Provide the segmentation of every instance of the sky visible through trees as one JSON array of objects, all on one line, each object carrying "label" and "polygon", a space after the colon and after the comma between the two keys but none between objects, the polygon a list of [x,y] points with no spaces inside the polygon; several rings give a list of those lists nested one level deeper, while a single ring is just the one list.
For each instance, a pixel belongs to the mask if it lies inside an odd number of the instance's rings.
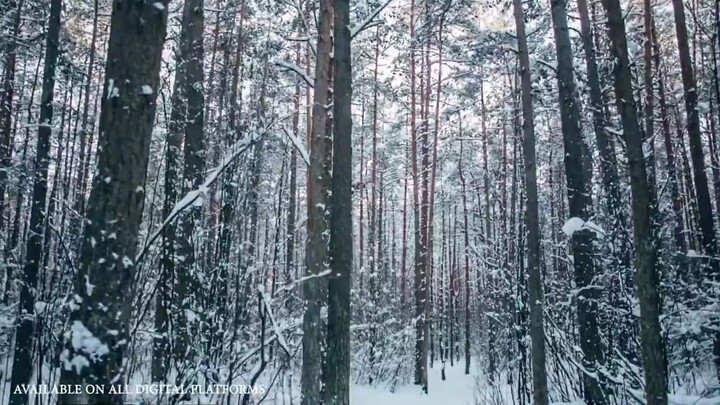
[{"label": "sky visible through trees", "polygon": [[720,41],[720,1],[705,0],[3,0],[0,13],[0,404],[24,405],[219,404],[373,405],[378,404],[526,405],[579,404],[707,405],[720,403]]}]

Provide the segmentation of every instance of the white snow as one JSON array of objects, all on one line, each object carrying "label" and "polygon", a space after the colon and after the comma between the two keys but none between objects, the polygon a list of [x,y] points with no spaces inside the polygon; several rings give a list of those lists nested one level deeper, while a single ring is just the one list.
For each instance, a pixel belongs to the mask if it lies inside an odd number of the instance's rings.
[{"label": "white snow", "polygon": [[96,360],[109,353],[107,345],[103,343],[88,330],[82,322],[75,320],[71,327],[71,343],[76,352],[71,361],[67,362],[68,352],[63,352],[64,363],[65,369],[70,370],[73,366],[79,371],[84,367],[89,366],[88,356],[91,360]]},{"label": "white snow", "polygon": [[568,237],[572,237],[574,233],[582,229],[585,223],[585,221],[580,218],[576,217],[572,217],[566,221],[562,228],[563,233],[565,233]]},{"label": "white snow", "polygon": [[565,223],[562,228],[562,232],[566,234],[568,237],[572,237],[575,232],[585,229],[588,229],[593,232],[599,237],[603,237],[605,233],[602,227],[592,221],[584,221],[583,219],[576,217],[570,217]]},{"label": "white snow", "polygon": [[305,71],[305,70],[301,68],[295,64],[282,61],[277,61],[276,64],[277,65],[295,73],[301,77],[305,81],[308,86],[312,88],[314,85],[314,79],[309,76]]},{"label": "white snow", "polygon": [[37,316],[42,315],[46,308],[47,305],[48,304],[42,301],[38,301],[34,303],[35,313]]},{"label": "white snow", "polygon": [[85,282],[86,292],[88,296],[88,297],[92,296],[93,290],[94,292],[95,285],[91,284],[88,276],[86,274],[85,276]]},{"label": "white snow", "polygon": [[283,128],[285,133],[292,142],[295,147],[308,167],[310,165],[310,155],[302,141],[300,140],[293,134]]},{"label": "white snow", "polygon": [[394,392],[390,392],[388,388],[384,386],[374,387],[351,385],[350,402],[355,405],[378,405],[382,404],[403,405],[438,405],[442,404],[463,405],[475,405],[475,387],[476,381],[474,373],[476,367],[471,367],[471,375],[464,375],[464,362],[458,362],[452,368],[448,362],[446,366],[446,381],[441,380],[441,365],[438,360],[432,368],[428,368],[428,395],[421,394],[420,387],[412,384],[398,387]]},{"label": "white snow", "polygon": [[[141,88],[142,94],[145,95],[151,95],[153,94],[153,90],[151,86],[147,85],[143,85]],[[159,3],[154,3],[157,4]]]}]

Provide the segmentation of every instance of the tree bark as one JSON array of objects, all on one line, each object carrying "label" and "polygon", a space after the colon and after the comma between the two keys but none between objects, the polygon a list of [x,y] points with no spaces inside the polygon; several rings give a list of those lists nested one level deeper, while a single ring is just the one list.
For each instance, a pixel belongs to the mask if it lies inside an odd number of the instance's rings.
[{"label": "tree bark", "polygon": [[[46,205],[48,182],[48,170],[50,155],[55,79],[57,62],[60,48],[59,41],[62,0],[52,0],[46,36],[45,53],[38,134],[34,166],[33,185],[30,220],[26,245],[25,263],[21,287],[18,318],[16,322],[15,342],[11,380],[11,387],[29,383],[33,371],[31,366],[35,324],[35,296],[38,285],[38,276],[41,268],[44,249],[43,242],[43,232],[47,219]],[[10,405],[24,405],[28,403],[28,395],[11,390]]]},{"label": "tree bark", "polygon": [[410,125],[412,174],[413,178],[413,205],[414,227],[414,279],[415,315],[417,319],[415,326],[416,338],[414,356],[414,385],[420,385],[424,393],[428,393],[427,362],[427,344],[425,300],[426,300],[426,273],[423,258],[423,239],[421,230],[419,184],[418,157],[416,115],[416,81],[415,48],[416,44],[415,31],[415,0],[411,0],[410,19],[410,94],[411,98],[410,105],[411,112]]},{"label": "tree bark", "polygon": [[[316,50],[317,55],[314,84],[314,101],[312,109],[312,127],[310,143],[311,164],[308,171],[307,208],[306,276],[316,276],[325,270],[328,259],[328,193],[330,177],[330,167],[327,159],[331,153],[331,133],[327,132],[330,119],[328,108],[330,101],[329,92],[331,76],[331,68],[333,9],[333,0],[321,0],[318,18],[319,24]],[[323,322],[320,317],[320,311],[326,300],[326,280],[316,277],[304,281],[302,285],[305,308],[303,319],[303,329],[302,396],[302,405],[316,405],[322,402],[323,377],[322,372],[324,344]]]},{"label": "tree bark", "polygon": [[87,178],[89,170],[90,150],[87,146],[87,142],[89,114],[91,87],[96,56],[96,46],[98,30],[98,22],[99,0],[94,0],[93,5],[93,25],[90,46],[90,50],[87,74],[84,91],[85,95],[83,105],[82,122],[80,134],[79,157],[78,177],[77,184],[78,189],[76,195],[75,208],[82,219],[85,211],[85,201],[87,186]]},{"label": "tree bark", "polygon": [[[5,54],[3,84],[3,90],[0,96],[0,211],[0,231],[4,230],[4,223],[5,195],[7,186],[8,172],[11,166],[12,141],[12,129],[13,99],[15,87],[15,75],[17,55],[16,49],[17,45],[16,41],[13,39],[8,42]],[[14,8],[13,29],[12,28],[13,37],[17,38],[19,33],[22,11],[24,0],[16,1],[10,0],[9,5],[11,9]]]},{"label": "tree bark", "polygon": [[[203,137],[204,115],[203,69],[204,50],[203,43],[204,21],[204,0],[184,0],[182,27],[180,35],[181,61],[184,65],[182,88],[182,129],[184,133],[182,189],[183,194],[199,189],[204,179],[204,170],[205,150]],[[175,319],[174,332],[176,341],[174,347],[181,376],[191,371],[182,369],[194,367],[195,361],[192,356],[191,343],[198,326],[187,317],[190,311],[195,312],[196,307],[200,305],[201,286],[197,281],[197,274],[199,270],[195,268],[196,257],[193,239],[193,230],[200,221],[200,207],[193,205],[180,219],[177,255],[179,260],[175,268],[173,301],[177,307]]]},{"label": "tree bark", "polygon": [[[102,97],[99,148],[97,171],[87,205],[87,221],[83,235],[83,244],[79,270],[75,280],[75,294],[65,349],[61,355],[61,384],[98,384],[105,387],[105,395],[61,395],[59,404],[122,404],[122,395],[109,393],[109,386],[124,373],[123,361],[128,340],[131,304],[126,295],[134,276],[138,233],[142,216],[150,141],[156,108],[161,56],[167,25],[167,1],[130,4],[116,0],[113,7],[105,73],[106,80]],[[73,345],[72,340],[85,341],[94,336],[97,345]]]},{"label": "tree bark", "polygon": [[632,201],[632,211],[635,253],[635,277],[640,303],[640,340],[643,365],[645,373],[645,392],[648,405],[667,405],[667,379],[665,369],[665,349],[659,321],[660,301],[658,292],[657,253],[655,242],[656,230],[652,217],[652,195],[649,187],[643,151],[643,140],[638,123],[637,109],[633,95],[632,82],[623,15],[619,0],[602,0],[608,19],[607,23],[612,44],[611,51],[616,61],[614,86],[617,106],[621,119],[626,146],[626,154],[629,166]]},{"label": "tree bark", "polygon": [[[569,215],[588,222],[592,214],[591,179],[587,178],[582,166],[584,142],[580,124],[581,118],[574,77],[572,48],[569,33],[565,0],[551,0],[551,10],[557,57],[557,75],[561,121],[564,149],[564,158],[569,206]],[[580,229],[570,235],[576,286],[578,291],[577,304],[577,312],[580,346],[584,355],[582,361],[587,372],[582,375],[584,398],[587,405],[598,405],[605,404],[606,400],[597,370],[604,362],[597,318],[599,293],[592,285],[595,278],[595,264],[593,258],[594,231],[590,229]]]},{"label": "tree bark", "polygon": [[518,45],[522,87],[523,137],[523,146],[525,173],[525,187],[527,195],[526,204],[528,288],[530,303],[530,334],[532,343],[531,358],[533,378],[533,397],[535,405],[548,405],[548,399],[547,376],[545,362],[545,335],[543,321],[543,290],[540,272],[540,235],[538,205],[534,118],[531,90],[530,67],[523,9],[521,0],[513,0],[514,12]]},{"label": "tree bark", "polygon": [[350,366],[351,358],[350,345],[351,335],[350,330],[351,314],[350,301],[352,264],[353,260],[352,215],[352,119],[351,111],[352,89],[351,39],[349,25],[350,6],[348,0],[335,0],[334,17],[333,120],[333,146],[332,181],[331,189],[330,266],[331,274],[328,285],[328,302],[327,365],[325,397],[325,405],[350,405]]}]

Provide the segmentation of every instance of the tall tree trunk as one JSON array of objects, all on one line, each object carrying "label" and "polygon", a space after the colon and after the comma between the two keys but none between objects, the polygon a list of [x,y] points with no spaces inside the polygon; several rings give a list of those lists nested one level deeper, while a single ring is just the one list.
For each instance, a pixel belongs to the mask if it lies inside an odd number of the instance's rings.
[{"label": "tall tree trunk", "polygon": [[[203,40],[204,24],[204,0],[185,0],[182,25],[180,36],[181,60],[184,66],[181,95],[182,101],[184,134],[182,190],[183,194],[199,188],[203,182],[205,153],[203,134],[204,118],[203,66],[204,52]],[[173,279],[173,302],[179,307],[174,322],[175,345],[174,349],[181,375],[190,371],[182,369],[194,367],[195,361],[192,357],[190,348],[192,339],[197,327],[187,315],[200,304],[200,285],[198,281],[198,271],[195,267],[195,250],[193,240],[193,230],[200,221],[200,207],[194,205],[181,217],[177,253],[179,259]]]},{"label": "tall tree trunk", "polygon": [[87,178],[89,170],[89,166],[86,161],[90,159],[90,148],[86,147],[87,141],[89,115],[89,111],[91,90],[96,54],[96,47],[98,27],[99,0],[94,0],[93,5],[93,25],[90,45],[88,66],[84,92],[85,94],[83,104],[82,123],[80,132],[79,159],[78,175],[75,207],[81,219],[85,211],[85,201],[87,186]]},{"label": "tall tree trunk", "polygon": [[[587,178],[582,166],[584,141],[580,125],[581,118],[579,104],[576,98],[576,85],[574,80],[573,57],[567,21],[566,0],[551,0],[551,10],[557,57],[557,76],[564,149],[564,158],[569,206],[569,215],[587,222],[592,215],[591,179]],[[593,258],[594,231],[586,228],[577,230],[570,235],[576,286],[578,290],[577,311],[580,346],[584,355],[583,365],[587,371],[582,377],[585,402],[589,405],[598,405],[606,403],[597,370],[604,360],[597,319],[599,293],[591,286],[595,278],[595,264]]]},{"label": "tall tree trunk", "polygon": [[619,0],[603,0],[612,47],[612,54],[616,60],[614,84],[617,108],[621,118],[626,146],[626,154],[629,166],[632,200],[632,211],[635,251],[635,277],[640,303],[640,341],[645,378],[645,392],[648,405],[667,405],[667,379],[665,371],[665,347],[662,338],[659,320],[660,300],[658,292],[657,253],[655,242],[656,229],[652,217],[652,195],[649,187],[643,151],[643,141],[638,122],[637,110],[632,89],[632,81],[625,30],[625,24]]},{"label": "tall tree trunk", "polygon": [[351,112],[352,88],[351,39],[349,25],[350,6],[348,0],[335,0],[334,18],[333,119],[333,145],[332,182],[331,189],[330,266],[331,274],[328,286],[328,318],[327,365],[325,399],[325,405],[350,405],[350,332],[351,310],[350,306],[351,276],[353,258],[352,221],[352,119]]},{"label": "tall tree trunk", "polygon": [[[685,106],[687,118],[687,126],[697,199],[700,223],[702,244],[706,254],[714,259],[717,255],[718,251],[711,201],[705,165],[698,109],[698,91],[693,69],[688,46],[688,39],[683,0],[672,0],[674,13],[682,80],[684,90]],[[713,337],[714,343],[714,361],[718,378],[720,378],[720,331],[716,331]],[[709,280],[719,281],[720,277],[720,263],[715,259],[709,261],[707,275]]]},{"label": "tall tree trunk", "polygon": [[[184,124],[186,120],[186,69],[184,45],[180,44],[177,53],[175,77],[170,104],[172,109],[169,118],[165,162],[164,185],[163,218],[167,218],[171,213],[177,201],[181,183],[181,152],[185,134]],[[176,271],[176,259],[177,227],[173,224],[169,224],[163,231],[162,240],[161,267],[156,296],[156,309],[154,322],[156,337],[154,343],[152,370],[153,381],[164,381],[167,375],[168,358],[170,345],[168,333],[169,319],[172,303],[172,285]]]},{"label": "tall tree trunk", "polygon": [[[699,117],[697,109],[698,97],[688,43],[688,35],[685,20],[685,14],[682,0],[672,0],[673,5],[680,63],[683,83],[688,134],[694,179],[697,196],[702,242],[703,247],[709,256],[715,256],[717,252],[716,238],[710,197],[701,138]],[[717,277],[720,267],[716,260],[712,260],[710,267],[712,277]]]},{"label": "tall tree trunk", "polygon": [[606,123],[603,99],[596,57],[596,49],[593,38],[592,25],[589,14],[586,0],[577,0],[578,10],[581,23],[581,29],[588,79],[591,108],[593,117],[592,121],[599,154],[602,181],[605,192],[605,205],[609,220],[612,224],[611,232],[616,235],[617,245],[613,252],[622,267],[628,268],[630,264],[630,248],[626,242],[626,238],[621,234],[626,225],[626,216],[622,201],[614,142],[605,129]]},{"label": "tall tree trunk", "polygon": [[656,70],[658,73],[658,89],[660,114],[662,123],[663,139],[666,157],[666,163],[669,189],[674,217],[673,235],[678,253],[683,254],[687,252],[687,245],[684,234],[683,205],[679,190],[679,180],[677,170],[677,166],[670,127],[670,112],[666,103],[665,87],[663,78],[663,74],[660,70],[660,49],[654,22],[652,20],[652,39],[654,50],[654,62]]},{"label": "tall tree trunk", "polygon": [[657,200],[656,191],[655,149],[654,132],[654,100],[653,83],[652,60],[652,8],[650,0],[643,0],[644,18],[644,34],[645,38],[644,45],[644,82],[645,100],[644,105],[645,109],[644,113],[645,123],[645,137],[646,141],[649,145],[649,153],[646,159],[646,163],[648,172],[648,182],[654,200]]},{"label": "tall tree trunk", "polygon": [[[13,271],[19,261],[15,252],[20,240],[20,232],[21,224],[25,223],[22,212],[22,207],[25,199],[23,191],[25,187],[26,174],[23,170],[20,174],[18,182],[18,191],[16,194],[14,215],[10,232],[10,237],[4,246],[3,253],[5,260],[5,282],[2,300],[3,304],[8,304],[11,292],[13,280]],[[29,139],[29,129],[31,122],[32,116],[31,112],[35,97],[36,89],[42,63],[42,59],[38,58],[32,82],[27,109],[27,125],[21,153],[21,161],[26,161],[27,151]],[[15,119],[17,124],[18,115]],[[11,257],[16,257],[11,261]]]},{"label": "tall tree trunk", "polygon": [[424,393],[428,393],[427,362],[426,303],[426,270],[423,259],[423,240],[421,228],[420,211],[421,202],[419,194],[420,182],[418,167],[418,159],[416,113],[416,76],[415,53],[416,42],[415,33],[415,0],[411,0],[410,21],[410,87],[411,99],[410,103],[411,115],[410,122],[411,154],[413,186],[414,246],[414,282],[415,312],[416,321],[415,326],[416,335],[414,357],[414,385],[420,385]]},{"label": "tall tree trunk", "polygon": [[10,0],[9,4],[9,8],[14,10],[12,35],[13,39],[9,39],[5,52],[3,86],[2,94],[0,94],[0,210],[0,231],[4,230],[4,223],[5,195],[7,186],[8,172],[11,166],[12,140],[12,132],[13,99],[15,88],[15,75],[17,54],[16,50],[17,46],[17,42],[14,38],[18,38],[24,0],[17,2],[14,0]]},{"label": "tall tree trunk", "polygon": [[[333,0],[320,0],[318,19],[319,23],[316,51],[317,58],[315,68],[314,91],[314,101],[312,109],[312,127],[310,143],[311,163],[308,172],[307,205],[306,276],[316,276],[325,271],[328,260],[328,213],[327,200],[331,170],[327,159],[331,153],[331,134],[327,132],[330,119],[328,110],[331,69],[333,10]],[[322,371],[324,344],[323,322],[320,317],[320,311],[325,302],[326,283],[324,279],[314,277],[303,281],[303,296],[305,303],[305,310],[303,318],[303,329],[302,394],[302,405],[315,405],[322,403],[323,376]]]},{"label": "tall tree trunk", "polygon": [[521,0],[513,0],[515,22],[518,44],[522,89],[523,133],[523,143],[525,178],[525,188],[527,195],[526,206],[527,244],[527,265],[530,314],[530,333],[532,344],[531,357],[533,380],[533,396],[535,405],[548,405],[548,393],[545,354],[545,335],[543,321],[543,290],[540,269],[541,264],[537,182],[534,119],[531,90],[531,79],[527,40],[525,30],[525,19]]},{"label": "tall tree trunk", "polygon": [[[32,375],[32,363],[33,337],[35,326],[35,297],[44,249],[43,244],[43,232],[46,220],[46,205],[48,182],[48,170],[50,155],[56,66],[60,48],[59,40],[62,0],[52,0],[46,36],[45,53],[38,134],[34,167],[33,186],[29,230],[29,235],[26,241],[25,263],[21,287],[18,318],[16,322],[15,342],[11,380],[11,387],[29,383]],[[24,405],[28,403],[28,396],[12,389],[10,397],[10,405]]]},{"label": "tall tree trunk", "polygon": [[[289,198],[287,214],[286,249],[285,282],[290,282],[292,275],[292,271],[295,265],[296,226],[297,196],[297,151],[293,147],[290,156],[290,175]],[[293,99],[293,115],[292,119],[293,127],[293,135],[299,140],[300,92],[300,86],[299,79],[295,80],[295,91]],[[296,63],[300,64],[300,42],[296,46]]]},{"label": "tall tree trunk", "polygon": [[[70,318],[70,328],[66,341],[66,349],[61,356],[61,384],[99,384],[106,388],[103,395],[68,394],[59,396],[59,404],[122,404],[122,395],[109,393],[109,387],[124,371],[124,358],[131,313],[131,301],[125,298],[134,276],[138,234],[146,194],[145,185],[151,135],[156,108],[156,97],[159,87],[160,64],[167,23],[167,0],[154,3],[130,4],[117,0],[113,4],[100,121],[100,133],[97,171],[87,205],[87,222],[83,236],[83,244],[79,270],[75,280],[74,308]],[[72,345],[73,340],[87,341],[89,336],[95,337],[97,345]]]},{"label": "tall tree trunk", "polygon": [[470,372],[470,362],[471,358],[470,353],[470,307],[469,303],[470,299],[470,282],[469,277],[470,273],[469,266],[469,238],[468,215],[466,187],[466,183],[463,171],[463,143],[461,138],[460,143],[460,152],[458,164],[458,171],[461,182],[461,187],[463,211],[463,221],[464,245],[463,254],[465,271],[464,290],[464,299],[465,323],[464,327],[465,337],[464,345],[465,365],[464,371],[467,376]]},{"label": "tall tree trunk", "polygon": [[[372,141],[371,148],[372,152],[371,165],[371,188],[369,206],[368,249],[368,260],[369,264],[368,279],[368,290],[370,303],[373,307],[377,307],[377,298],[378,280],[376,255],[379,255],[377,248],[379,238],[381,237],[378,232],[378,203],[377,199],[378,181],[378,155],[377,151],[378,137],[378,70],[379,48],[380,37],[379,34],[379,28],[376,28],[373,79],[372,124]],[[367,320],[370,324],[369,341],[369,384],[372,385],[375,368],[376,332],[375,322],[377,321],[376,315],[373,311],[369,311],[367,315]]]}]

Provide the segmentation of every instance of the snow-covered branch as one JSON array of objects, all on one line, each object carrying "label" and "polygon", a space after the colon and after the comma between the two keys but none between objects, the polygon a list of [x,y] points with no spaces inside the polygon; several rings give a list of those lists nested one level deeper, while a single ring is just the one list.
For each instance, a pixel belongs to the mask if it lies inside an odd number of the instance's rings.
[{"label": "snow-covered branch", "polygon": [[291,133],[285,128],[282,129],[291,141],[299,153],[308,167],[310,166],[310,156],[305,146],[295,135]]},{"label": "snow-covered branch", "polygon": [[258,290],[261,296],[262,301],[269,316],[276,336],[279,344],[289,357],[291,355],[291,351],[287,342],[279,327],[271,309],[270,300],[261,285],[260,287],[259,285]]},{"label": "snow-covered branch", "polygon": [[360,23],[355,26],[351,27],[350,32],[351,30],[351,39],[355,38],[358,34],[368,27],[379,14],[390,4],[392,0],[386,0],[383,4],[378,7],[364,20]]},{"label": "snow-covered branch", "polygon": [[219,165],[214,168],[198,189],[188,192],[174,207],[170,214],[166,217],[164,221],[146,242],[138,254],[135,259],[135,264],[139,263],[152,245],[158,238],[166,227],[176,219],[180,214],[191,206],[203,201],[201,199],[207,196],[209,188],[218,178],[221,173],[236,159],[259,139],[264,134],[252,133],[245,138],[238,141],[233,145],[228,153],[223,158]]},{"label": "snow-covered branch", "polygon": [[314,88],[314,84],[312,78],[310,78],[304,70],[295,64],[281,61],[277,61],[276,64],[281,67],[293,72],[300,76],[306,83],[310,88]]}]

